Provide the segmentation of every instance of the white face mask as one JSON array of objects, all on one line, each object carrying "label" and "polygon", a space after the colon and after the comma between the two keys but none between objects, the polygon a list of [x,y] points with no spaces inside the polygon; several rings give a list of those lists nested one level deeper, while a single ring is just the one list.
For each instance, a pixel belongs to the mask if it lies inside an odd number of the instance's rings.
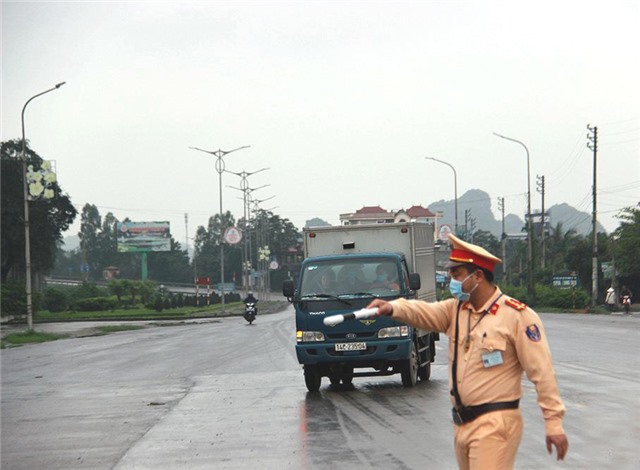
[{"label": "white face mask", "polygon": [[461,302],[468,301],[472,292],[478,287],[478,283],[473,287],[471,291],[467,292],[463,292],[463,285],[468,279],[472,277],[475,273],[471,273],[471,274],[461,281],[453,279],[451,279],[449,285],[449,289],[452,295]]}]

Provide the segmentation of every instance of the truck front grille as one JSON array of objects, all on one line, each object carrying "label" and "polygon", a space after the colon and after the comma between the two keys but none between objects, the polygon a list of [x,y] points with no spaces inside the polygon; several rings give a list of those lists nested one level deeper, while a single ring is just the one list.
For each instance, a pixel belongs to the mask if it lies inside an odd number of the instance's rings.
[{"label": "truck front grille", "polygon": [[[326,334],[326,338],[334,340],[347,340],[351,341],[371,338],[375,338],[377,332],[366,332],[352,333],[349,332],[345,333],[340,333]],[[348,337],[347,339],[347,335],[351,335]],[[355,337],[353,336],[355,333]]]}]

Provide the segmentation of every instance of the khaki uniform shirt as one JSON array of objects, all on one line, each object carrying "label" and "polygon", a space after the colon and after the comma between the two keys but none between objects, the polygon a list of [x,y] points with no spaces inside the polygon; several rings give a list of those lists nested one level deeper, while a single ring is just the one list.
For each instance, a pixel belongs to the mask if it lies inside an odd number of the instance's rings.
[{"label": "khaki uniform shirt", "polygon": [[[504,295],[496,287],[496,292],[479,311],[475,311],[471,303],[463,302],[459,315],[458,362],[457,370],[458,390],[462,403],[467,406],[509,401],[520,399],[522,394],[521,378],[523,371],[535,386],[539,404],[545,420],[546,435],[564,434],[562,423],[565,409],[559,395],[550,351],[539,315],[525,305]],[[459,302],[455,298],[433,303],[416,300],[397,299],[391,302],[393,306],[392,318],[422,329],[443,332],[449,337],[449,364],[453,363],[456,313]],[[451,386],[451,373],[449,379]]]}]

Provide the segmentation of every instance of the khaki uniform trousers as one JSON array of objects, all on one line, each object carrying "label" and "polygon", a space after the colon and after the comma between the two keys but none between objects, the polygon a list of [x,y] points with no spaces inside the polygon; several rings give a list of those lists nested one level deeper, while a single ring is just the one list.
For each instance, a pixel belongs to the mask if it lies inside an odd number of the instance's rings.
[{"label": "khaki uniform trousers", "polygon": [[454,445],[459,468],[463,470],[509,470],[513,469],[517,451],[521,440],[523,426],[522,417],[519,409],[512,410],[500,410],[487,413],[466,424],[454,426]]}]

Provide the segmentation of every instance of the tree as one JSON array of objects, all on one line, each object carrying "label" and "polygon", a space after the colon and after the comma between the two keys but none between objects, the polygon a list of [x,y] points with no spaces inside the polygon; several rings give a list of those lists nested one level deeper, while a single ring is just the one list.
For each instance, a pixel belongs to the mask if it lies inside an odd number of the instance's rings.
[{"label": "tree", "polygon": [[[89,276],[93,279],[97,279],[99,271],[99,258],[98,235],[101,228],[101,217],[96,206],[88,203],[82,208],[81,219],[81,228],[78,234],[80,241],[80,249],[83,259],[83,263],[86,280]],[[88,267],[89,273],[86,272]]]},{"label": "tree", "polygon": [[148,261],[149,265],[149,277],[159,282],[191,283],[193,276],[193,270],[190,264],[187,251],[181,249],[181,245],[171,237],[171,251],[167,252],[159,252],[149,253]]},{"label": "tree", "polygon": [[[235,225],[235,219],[228,210],[221,219],[220,213],[210,217],[207,228],[199,226],[196,233],[195,242],[195,255],[197,262],[197,275],[211,277],[216,282],[220,282],[220,245],[224,231],[228,227]],[[225,245],[224,252],[225,282],[231,281],[233,272],[240,272],[241,266],[241,245]]]},{"label": "tree", "polygon": [[128,285],[127,287],[123,280],[117,279],[113,279],[108,282],[108,288],[111,294],[116,296],[118,300],[118,304],[120,304],[122,296],[126,293]]},{"label": "tree", "polygon": [[[9,276],[16,277],[24,276],[25,250],[23,171],[21,156],[22,141],[17,139],[3,142],[0,150],[1,158],[1,196],[2,204],[1,225],[1,276],[3,283]],[[45,273],[52,269],[57,249],[56,243],[62,240],[62,233],[66,231],[78,214],[68,195],[64,194],[56,181],[50,185],[54,193],[54,198],[33,200],[29,204],[30,226],[30,240],[32,273],[36,275]],[[30,149],[27,143],[26,148],[27,165],[32,165],[35,170],[42,168],[43,160],[37,153]]]},{"label": "tree", "polygon": [[[272,213],[271,211],[259,210],[254,213],[254,218],[249,222],[248,227],[249,235],[251,242],[251,258],[253,261],[253,267],[263,272],[268,269],[268,261],[274,260],[282,262],[282,256],[286,253],[289,248],[297,246],[300,233],[290,221]],[[273,273],[271,285],[279,285],[282,279],[286,278],[286,273]],[[270,255],[268,260],[258,262],[260,259],[259,249],[269,246]]]},{"label": "tree", "polygon": [[621,277],[636,278],[636,283],[640,275],[640,203],[635,207],[628,207],[622,210],[617,216],[621,223],[617,230],[614,232],[614,236],[617,240],[615,244],[616,267]]}]

